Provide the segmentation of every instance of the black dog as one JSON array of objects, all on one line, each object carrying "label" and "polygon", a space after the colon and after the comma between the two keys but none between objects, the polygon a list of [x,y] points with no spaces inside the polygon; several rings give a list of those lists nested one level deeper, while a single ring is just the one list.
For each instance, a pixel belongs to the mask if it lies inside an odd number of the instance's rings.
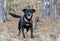
[{"label": "black dog", "polygon": [[35,9],[23,9],[24,15],[22,16],[16,15],[12,13],[8,13],[11,15],[16,18],[20,18],[18,26],[19,33],[18,36],[22,30],[22,34],[25,39],[24,29],[26,29],[26,32],[28,32],[30,28],[31,36],[32,39],[33,37],[33,27],[32,20],[33,14],[35,11]]}]

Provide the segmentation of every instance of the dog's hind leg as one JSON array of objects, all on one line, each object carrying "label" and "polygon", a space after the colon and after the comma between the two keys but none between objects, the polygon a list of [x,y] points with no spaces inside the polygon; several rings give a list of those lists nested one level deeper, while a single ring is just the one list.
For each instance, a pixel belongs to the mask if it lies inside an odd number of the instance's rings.
[{"label": "dog's hind leg", "polygon": [[29,30],[29,28],[30,27],[26,28],[26,35]]},{"label": "dog's hind leg", "polygon": [[19,36],[21,32],[21,25],[19,21],[18,28],[19,32],[17,36]]},{"label": "dog's hind leg", "polygon": [[21,31],[20,29],[17,36],[19,36],[21,32]]},{"label": "dog's hind leg", "polygon": [[27,33],[29,30],[29,26],[26,30]]}]

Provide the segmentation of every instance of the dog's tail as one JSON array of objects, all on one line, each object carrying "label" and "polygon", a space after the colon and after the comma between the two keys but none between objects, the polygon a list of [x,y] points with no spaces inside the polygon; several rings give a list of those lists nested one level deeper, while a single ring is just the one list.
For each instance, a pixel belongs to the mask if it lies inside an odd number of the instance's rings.
[{"label": "dog's tail", "polygon": [[17,18],[21,18],[21,16],[11,13],[9,13],[12,17]]}]

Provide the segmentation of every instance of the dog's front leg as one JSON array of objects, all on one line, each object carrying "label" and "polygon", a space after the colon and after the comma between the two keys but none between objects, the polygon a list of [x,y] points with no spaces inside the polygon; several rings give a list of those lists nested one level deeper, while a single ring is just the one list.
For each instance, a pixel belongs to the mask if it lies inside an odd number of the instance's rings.
[{"label": "dog's front leg", "polygon": [[23,38],[25,38],[24,30],[23,26],[21,26]]},{"label": "dog's front leg", "polygon": [[33,26],[31,26],[30,29],[31,34],[31,38],[33,38]]}]

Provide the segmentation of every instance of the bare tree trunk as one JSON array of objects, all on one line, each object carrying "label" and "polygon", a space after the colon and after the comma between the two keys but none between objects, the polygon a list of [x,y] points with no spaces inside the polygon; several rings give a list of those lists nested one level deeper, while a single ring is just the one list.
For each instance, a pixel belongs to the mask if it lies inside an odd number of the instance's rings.
[{"label": "bare tree trunk", "polygon": [[57,0],[43,0],[42,3],[43,1],[42,6],[42,17],[45,18],[56,18],[58,16],[56,8],[57,8]]},{"label": "bare tree trunk", "polygon": [[6,13],[4,7],[4,0],[0,0],[0,23],[3,23],[6,19]]}]

